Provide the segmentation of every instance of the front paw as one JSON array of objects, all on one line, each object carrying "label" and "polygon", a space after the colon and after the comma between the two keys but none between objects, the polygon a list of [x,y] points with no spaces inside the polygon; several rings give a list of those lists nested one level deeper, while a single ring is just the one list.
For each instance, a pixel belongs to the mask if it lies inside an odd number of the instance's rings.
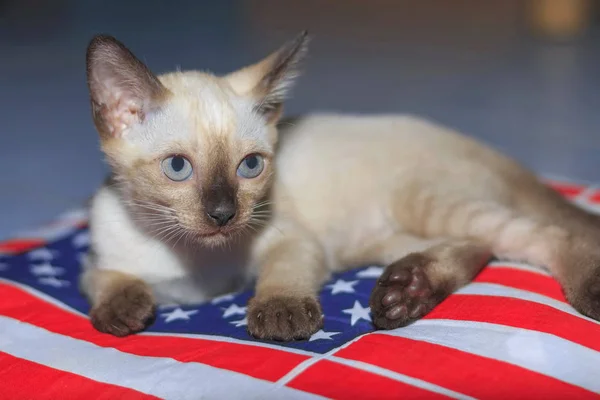
[{"label": "front paw", "polygon": [[155,309],[154,302],[149,290],[145,284],[139,283],[135,283],[121,288],[111,295],[108,299],[92,309],[90,313],[91,318],[91,322],[97,330],[117,336],[125,336],[142,330],[149,324],[153,317]]},{"label": "front paw", "polygon": [[256,338],[269,340],[286,341],[307,339],[321,328],[323,323],[322,312],[318,300],[312,297],[275,296],[263,299],[252,298],[248,305],[248,332]]}]

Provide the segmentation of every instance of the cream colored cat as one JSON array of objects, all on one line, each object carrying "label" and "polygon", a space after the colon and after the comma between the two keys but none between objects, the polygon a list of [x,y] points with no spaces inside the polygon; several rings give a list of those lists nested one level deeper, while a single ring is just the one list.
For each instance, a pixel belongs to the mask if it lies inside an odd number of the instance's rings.
[{"label": "cream colored cat", "polygon": [[113,178],[96,193],[91,209],[92,258],[80,282],[92,305],[91,320],[96,329],[121,336],[144,329],[159,302],[196,302],[239,287],[256,274],[256,294],[248,306],[248,331],[258,338],[284,340],[307,338],[323,324],[317,292],[331,272],[373,262],[389,265],[373,291],[370,303],[375,326],[387,329],[402,326],[424,315],[449,294],[471,280],[492,255],[547,266],[561,283],[571,304],[583,314],[600,320],[600,219],[568,203],[515,162],[458,133],[414,117],[398,115],[362,116],[318,114],[279,124],[282,102],[306,50],[306,34],[301,35],[261,62],[223,77],[197,72],[175,72],[156,77],[117,40],[98,35],[89,46],[87,57],[88,80],[94,119]]}]

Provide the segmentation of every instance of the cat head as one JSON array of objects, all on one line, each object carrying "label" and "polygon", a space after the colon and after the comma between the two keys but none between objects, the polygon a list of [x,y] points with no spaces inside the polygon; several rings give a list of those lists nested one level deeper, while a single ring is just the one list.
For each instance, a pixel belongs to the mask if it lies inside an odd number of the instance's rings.
[{"label": "cat head", "polygon": [[101,146],[126,204],[144,226],[171,237],[195,238],[207,245],[224,244],[229,237],[251,226],[260,203],[269,189],[273,173],[273,160],[277,136],[277,124],[282,112],[282,104],[298,71],[298,66],[307,50],[307,33],[303,33],[261,61],[224,76],[218,76],[194,71],[174,72],[156,76],[117,39],[99,34],[92,40],[87,50],[87,77],[94,123],[101,139]]}]

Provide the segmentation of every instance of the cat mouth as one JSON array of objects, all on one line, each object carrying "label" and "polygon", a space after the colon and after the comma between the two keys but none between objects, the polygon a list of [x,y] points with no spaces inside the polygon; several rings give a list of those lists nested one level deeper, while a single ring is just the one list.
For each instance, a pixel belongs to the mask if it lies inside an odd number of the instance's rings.
[{"label": "cat mouth", "polygon": [[245,230],[245,223],[236,222],[222,227],[206,226],[187,226],[180,223],[180,227],[186,232],[186,236],[190,239],[194,238],[198,241],[203,242],[225,242]]},{"label": "cat mouth", "polygon": [[212,248],[224,246],[228,243],[232,241],[235,236],[235,233],[240,230],[232,226],[227,228],[221,228],[208,231],[204,230],[203,231],[195,230],[188,230],[192,235],[187,237],[192,240],[204,247]]},{"label": "cat mouth", "polygon": [[206,230],[201,231],[193,229],[187,229],[192,233],[199,238],[227,238],[239,230],[233,226],[229,227],[218,228],[208,231],[204,231]]},{"label": "cat mouth", "polygon": [[211,232],[197,233],[197,236],[205,238],[212,238],[218,236],[228,236],[228,234],[219,229]]}]

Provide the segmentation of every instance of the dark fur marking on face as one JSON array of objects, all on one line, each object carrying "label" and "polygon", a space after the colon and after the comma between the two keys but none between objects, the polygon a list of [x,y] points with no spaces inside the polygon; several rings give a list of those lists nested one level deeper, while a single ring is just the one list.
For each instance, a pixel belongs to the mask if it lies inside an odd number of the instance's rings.
[{"label": "dark fur marking on face", "polygon": [[208,174],[209,178],[205,184],[202,193],[202,202],[208,221],[218,226],[224,226],[234,219],[237,212],[237,185],[229,180],[229,161],[224,152],[219,150],[217,153],[216,160]]}]

